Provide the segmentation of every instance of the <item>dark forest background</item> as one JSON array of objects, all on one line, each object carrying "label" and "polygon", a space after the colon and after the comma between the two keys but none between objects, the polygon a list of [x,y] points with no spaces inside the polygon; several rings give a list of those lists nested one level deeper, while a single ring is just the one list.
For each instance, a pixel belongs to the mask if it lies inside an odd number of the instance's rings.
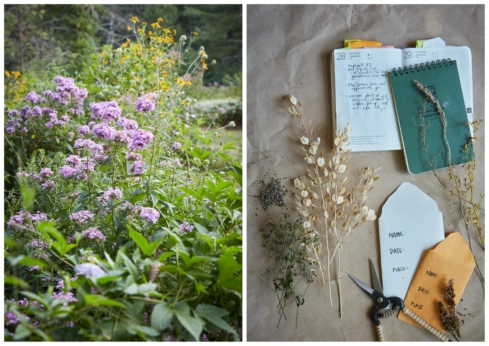
[{"label": "dark forest background", "polygon": [[137,16],[141,22],[148,22],[147,30],[151,29],[150,24],[156,21],[159,17],[163,18],[163,26],[177,30],[176,42],[181,35],[189,36],[190,32],[197,32],[198,36],[190,49],[198,51],[200,46],[204,46],[210,61],[215,60],[218,66],[205,73],[204,84],[216,81],[222,84],[225,76],[239,73],[242,68],[242,5],[25,5],[5,5],[5,38],[5,71],[26,71],[40,78],[48,69],[57,68],[72,76],[76,76],[90,67],[91,55],[100,51],[102,46],[111,45],[115,49],[128,38],[135,39],[134,34],[127,30],[131,17]]}]

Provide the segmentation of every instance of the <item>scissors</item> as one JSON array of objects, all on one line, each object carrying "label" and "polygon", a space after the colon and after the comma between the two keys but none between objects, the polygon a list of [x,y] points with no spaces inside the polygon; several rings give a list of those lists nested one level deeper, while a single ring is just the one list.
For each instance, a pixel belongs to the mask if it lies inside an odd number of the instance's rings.
[{"label": "scissors", "polygon": [[382,287],[373,263],[371,259],[369,259],[373,284],[374,288],[372,288],[360,280],[349,274],[346,274],[361,288],[374,300],[375,306],[370,315],[371,319],[376,326],[377,334],[379,341],[384,341],[382,326],[379,320],[380,319],[386,318],[391,316],[400,310],[408,316],[426,329],[441,341],[451,341],[445,335],[441,333],[427,322],[406,307],[405,307],[402,299],[398,297],[385,297],[383,293]]}]

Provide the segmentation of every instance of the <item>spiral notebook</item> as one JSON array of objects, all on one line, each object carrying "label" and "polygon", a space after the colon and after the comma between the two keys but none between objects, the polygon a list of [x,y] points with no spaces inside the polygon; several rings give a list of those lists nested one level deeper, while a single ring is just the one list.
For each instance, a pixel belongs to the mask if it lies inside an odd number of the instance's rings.
[{"label": "spiral notebook", "polygon": [[[390,84],[392,91],[395,110],[399,127],[406,164],[409,172],[415,174],[465,163],[470,160],[472,156],[471,147],[466,145],[470,140],[471,134],[456,61],[443,59],[426,64],[417,64],[406,67],[395,69],[388,74]],[[446,121],[444,122],[436,105],[419,88],[413,81],[417,81],[438,100]]]},{"label": "spiral notebook", "polygon": [[333,136],[335,130],[340,128],[349,120],[353,126],[349,138],[349,148],[354,152],[368,151],[401,150],[402,146],[391,92],[387,74],[391,70],[400,66],[408,66],[445,58],[457,60],[462,90],[469,120],[473,119],[472,60],[470,48],[463,46],[448,46],[444,47],[414,48],[397,49],[393,48],[335,49],[331,55],[331,78],[333,125]]}]

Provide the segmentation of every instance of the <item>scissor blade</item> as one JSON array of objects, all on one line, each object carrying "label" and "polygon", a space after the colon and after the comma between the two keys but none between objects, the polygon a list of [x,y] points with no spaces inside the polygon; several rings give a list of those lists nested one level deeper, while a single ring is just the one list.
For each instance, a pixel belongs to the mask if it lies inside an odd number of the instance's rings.
[{"label": "scissor blade", "polygon": [[370,259],[369,258],[371,272],[371,276],[373,284],[373,288],[377,291],[383,294],[382,286],[381,284],[375,268],[373,261]]},{"label": "scissor blade", "polygon": [[347,273],[348,276],[361,288],[370,296],[372,297],[372,295],[374,291],[374,289],[373,289],[369,286],[360,280],[351,275]]}]

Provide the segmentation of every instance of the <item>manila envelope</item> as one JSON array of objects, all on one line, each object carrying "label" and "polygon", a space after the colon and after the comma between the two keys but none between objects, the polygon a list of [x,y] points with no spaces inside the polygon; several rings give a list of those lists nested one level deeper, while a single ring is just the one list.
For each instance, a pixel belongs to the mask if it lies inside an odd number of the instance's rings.
[{"label": "manila envelope", "polygon": [[[421,262],[410,286],[404,302],[405,306],[430,324],[444,334],[445,331],[441,321],[440,312],[437,302],[441,301],[446,307],[447,303],[445,296],[447,283],[450,279],[454,279],[455,303],[458,303],[473,271],[475,267],[475,261],[472,252],[463,238],[458,231],[450,234],[432,250],[428,250]],[[408,316],[401,312],[397,318],[422,328]]]}]

